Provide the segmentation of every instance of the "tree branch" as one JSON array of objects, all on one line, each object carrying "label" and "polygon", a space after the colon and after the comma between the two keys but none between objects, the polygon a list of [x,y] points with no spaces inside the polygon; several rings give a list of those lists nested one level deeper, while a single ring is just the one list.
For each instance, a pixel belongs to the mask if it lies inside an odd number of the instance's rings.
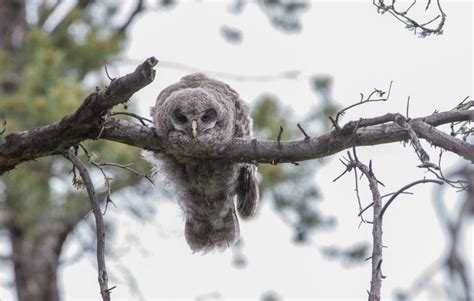
[{"label": "tree branch", "polygon": [[442,186],[443,182],[439,180],[426,179],[422,179],[411,183],[406,185],[394,193],[391,197],[383,207],[380,213],[381,218],[385,212],[390,205],[395,199],[397,197],[401,194],[406,190],[418,184],[431,183],[435,183]]},{"label": "tree branch", "polygon": [[97,245],[97,249],[98,277],[102,298],[105,301],[110,301],[110,289],[108,287],[108,277],[105,264],[105,227],[100,207],[100,202],[96,194],[95,189],[87,168],[81,160],[74,154],[74,151],[71,147],[68,151],[64,151],[63,156],[73,164],[77,168],[86,188],[91,204],[96,223]]},{"label": "tree branch", "polygon": [[158,62],[153,56],[137,67],[135,71],[127,75],[112,81],[108,87],[96,91],[88,96],[74,113],[65,117],[59,122],[22,132],[9,135],[0,141],[0,174],[11,169],[16,165],[22,162],[50,155],[60,154],[71,146],[87,139],[95,139],[103,129],[104,123],[104,117],[111,108],[118,104],[127,102],[133,94],[153,81],[156,72],[153,68]]},{"label": "tree branch", "polygon": [[[65,117],[59,122],[22,132],[9,135],[0,140],[0,174],[13,168],[24,161],[33,160],[46,156],[60,154],[71,146],[88,139],[104,139],[158,152],[163,152],[183,156],[232,160],[239,162],[264,163],[288,163],[325,157],[349,148],[353,146],[353,132],[357,124],[358,128],[355,141],[355,146],[375,145],[409,140],[410,136],[408,130],[395,122],[401,114],[391,114],[349,122],[341,128],[320,136],[290,142],[241,139],[236,139],[224,150],[218,153],[210,153],[203,150],[198,151],[194,150],[172,149],[150,127],[112,118],[107,114],[114,105],[127,102],[133,94],[153,81],[155,74],[153,68],[158,62],[153,56],[137,67],[135,71],[125,76],[112,81],[108,87],[97,91],[88,96],[77,110],[71,115]],[[474,109],[470,106],[461,106],[448,111],[434,113],[424,117],[407,120],[407,124],[421,137],[436,145],[453,152],[474,163],[474,146],[435,129],[433,127],[454,122],[474,121]]]},{"label": "tree branch", "polygon": [[[370,284],[369,301],[377,301],[382,300],[380,296],[383,276],[381,268],[382,262],[382,251],[383,247],[382,238],[382,222],[383,216],[380,214],[382,209],[382,197],[380,193],[378,185],[382,184],[376,177],[373,171],[371,161],[369,167],[358,160],[354,139],[353,152],[353,157],[349,151],[348,151],[346,159],[347,163],[343,163],[348,171],[354,170],[355,176],[357,170],[360,170],[367,179],[369,183],[369,187],[372,195],[373,217],[372,225],[373,223],[372,233],[373,239],[372,254],[371,258],[372,262],[371,280]],[[357,197],[359,200],[358,183],[357,176],[356,177],[356,191]],[[359,203],[359,208],[361,208],[360,201]]]},{"label": "tree branch", "polygon": [[137,4],[135,8],[130,15],[123,25],[118,28],[117,33],[120,34],[124,33],[133,21],[138,14],[144,9],[144,1],[142,0],[137,0]]},{"label": "tree branch", "polygon": [[[409,12],[416,3],[416,0],[413,0],[412,4],[404,11],[399,10],[395,7],[397,2],[394,0],[389,1],[391,4],[385,4],[385,0],[373,0],[373,5],[377,8],[378,12],[382,14],[388,12],[398,20],[404,24],[407,29],[412,31],[416,34],[418,33],[420,37],[425,37],[429,35],[434,34],[439,35],[443,33],[443,29],[446,21],[447,16],[444,11],[439,0],[436,1],[438,13],[437,16],[425,22],[416,21],[415,19],[409,16]],[[433,28],[428,27],[428,25],[432,24],[435,20],[439,20],[437,26]],[[428,0],[425,7],[425,11],[429,9],[432,0]]]},{"label": "tree branch", "polygon": [[57,24],[51,31],[51,35],[53,35],[59,32],[60,31],[66,31],[66,30],[77,18],[77,13],[82,11],[88,7],[88,6],[94,2],[94,0],[77,0],[76,4],[75,5]]},{"label": "tree branch", "polygon": [[416,122],[412,124],[412,127],[419,136],[429,141],[434,145],[455,153],[467,159],[473,156],[474,152],[474,145],[471,144],[457,138],[451,136],[423,122]]}]

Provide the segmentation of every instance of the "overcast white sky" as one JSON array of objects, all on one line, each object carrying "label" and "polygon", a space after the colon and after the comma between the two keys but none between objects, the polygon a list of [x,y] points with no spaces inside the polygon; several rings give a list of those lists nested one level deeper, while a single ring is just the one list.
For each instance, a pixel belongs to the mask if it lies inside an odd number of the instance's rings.
[{"label": "overcast white sky", "polygon": [[[302,17],[303,31],[289,35],[272,27],[257,5],[251,1],[240,16],[229,15],[228,4],[218,1],[184,1],[173,10],[147,12],[137,19],[130,32],[130,43],[124,57],[141,60],[152,55],[165,62],[177,62],[201,69],[248,75],[274,74],[289,70],[301,70],[303,75],[295,80],[277,80],[269,82],[240,82],[222,78],[240,93],[243,99],[251,103],[265,92],[273,93],[298,114],[304,114],[307,107],[318,100],[310,88],[308,77],[313,74],[328,74],[334,77],[334,97],[342,107],[358,100],[360,92],[370,92],[374,87],[385,88],[390,81],[394,81],[391,99],[388,103],[371,104],[352,110],[344,117],[344,121],[391,112],[404,112],[407,97],[411,96],[411,116],[429,115],[436,109],[449,110],[466,96],[473,95],[472,2],[443,1],[448,18],[444,35],[422,39],[417,38],[389,15],[378,15],[370,1],[313,1],[309,10]],[[118,221],[116,245],[122,248],[134,243],[127,240],[129,233],[138,234],[141,247],[132,247],[119,260],[132,272],[145,299],[191,299],[210,293],[224,299],[257,299],[270,289],[286,300],[303,299],[328,299],[349,300],[366,299],[370,276],[370,263],[348,267],[337,261],[329,260],[320,253],[320,247],[332,245],[346,247],[361,241],[371,241],[371,226],[364,225],[358,230],[357,206],[352,175],[335,183],[331,182],[342,170],[337,154],[321,169],[314,180],[322,190],[323,198],[320,207],[325,214],[337,217],[338,225],[334,230],[315,233],[307,246],[296,246],[291,243],[291,232],[263,199],[259,218],[241,225],[245,254],[248,260],[247,268],[238,269],[233,266],[231,252],[204,255],[192,255],[184,240],[182,218],[174,201],[156,200],[156,216],[151,223],[140,223],[128,217],[120,207],[121,195],[114,198],[119,208],[110,208],[105,218]],[[383,299],[393,298],[394,288],[408,288],[415,278],[443,254],[446,241],[432,205],[432,186],[417,186],[413,191],[416,195],[401,197],[390,209],[384,220],[384,243],[389,247],[384,250],[383,273],[388,276],[383,283]],[[376,175],[388,186],[381,193],[391,192],[412,181],[423,178],[427,174],[415,167],[418,163],[413,150],[398,144],[361,148],[358,153],[361,160],[373,160]],[[59,276],[65,300],[99,300],[94,258],[87,258],[65,268]],[[184,76],[186,72],[158,66],[156,81],[135,95],[133,101],[140,104],[140,110],[145,116],[160,90]],[[241,28],[245,36],[241,44],[230,44],[220,36],[220,27],[224,24]],[[139,300],[123,282],[112,293],[113,300]],[[473,244],[472,222],[462,245],[466,254],[472,254]],[[131,71],[135,66],[124,64],[112,69],[115,77]],[[117,264],[109,262],[109,272],[119,280],[125,278]],[[1,300],[10,300],[10,292],[0,287]],[[440,296],[423,294],[420,299],[432,300]],[[447,202],[456,203],[456,196],[450,193]],[[68,246],[68,254],[73,254],[74,244]],[[435,283],[440,285],[441,277],[437,277]],[[136,199],[137,207],[142,200]]]}]

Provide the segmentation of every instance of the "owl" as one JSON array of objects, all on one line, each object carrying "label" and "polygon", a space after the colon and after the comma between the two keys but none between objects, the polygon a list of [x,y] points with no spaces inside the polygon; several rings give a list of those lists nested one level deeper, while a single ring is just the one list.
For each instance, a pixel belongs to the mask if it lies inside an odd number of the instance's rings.
[{"label": "owl", "polygon": [[172,183],[179,204],[183,211],[185,220],[185,237],[188,244],[194,252],[205,252],[216,249],[226,249],[239,239],[239,221],[237,215],[243,220],[252,218],[256,212],[259,194],[256,176],[256,168],[254,164],[232,162],[221,159],[197,158],[172,155],[173,150],[204,150],[211,154],[223,151],[234,138],[252,138],[252,120],[249,108],[239,97],[238,93],[225,83],[209,78],[203,74],[198,73],[183,77],[180,81],[164,89],[159,95],[151,112],[156,133],[161,137],[171,150],[169,154],[159,153],[154,155],[155,168],[159,173]]}]

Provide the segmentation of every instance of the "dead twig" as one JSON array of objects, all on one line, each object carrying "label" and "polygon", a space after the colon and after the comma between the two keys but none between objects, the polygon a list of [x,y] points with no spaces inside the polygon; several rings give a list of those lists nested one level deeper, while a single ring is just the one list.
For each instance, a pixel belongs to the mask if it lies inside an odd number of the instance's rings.
[{"label": "dead twig", "polygon": [[423,179],[411,183],[406,185],[393,194],[391,197],[383,207],[380,213],[380,215],[381,219],[383,215],[392,202],[396,199],[395,198],[406,190],[414,186],[419,184],[430,183],[435,183],[439,185],[443,185],[443,181],[437,180],[427,179]]},{"label": "dead twig", "polygon": [[297,123],[297,126],[301,132],[302,132],[305,137],[305,141],[311,140],[309,139],[312,138],[308,135],[299,123]]},{"label": "dead twig", "polygon": [[[446,20],[447,16],[444,12],[440,2],[440,0],[437,0],[437,4],[438,14],[431,19],[423,23],[412,18],[409,13],[412,8],[416,3],[416,0],[414,0],[410,6],[405,10],[398,10],[396,7],[396,1],[392,0],[390,2],[390,4],[386,4],[384,0],[373,0],[373,4],[377,9],[378,12],[382,14],[387,12],[389,13],[398,20],[403,23],[408,30],[412,31],[420,37],[426,37],[433,34],[438,35],[442,34],[443,30]],[[432,24],[435,20],[439,20],[436,27],[432,28],[428,27],[428,25]],[[432,0],[428,0],[425,9],[426,12],[429,8]]]},{"label": "dead twig", "polygon": [[280,144],[282,135],[284,130],[283,126],[280,125],[279,132],[277,137],[277,141],[280,146]]},{"label": "dead twig", "polygon": [[63,152],[63,156],[72,163],[79,173],[86,188],[89,198],[96,223],[97,247],[98,280],[103,301],[110,301],[110,289],[108,286],[108,277],[105,264],[105,226],[99,204],[100,203],[97,197],[95,189],[87,168],[83,162],[75,155],[73,147],[68,150]]},{"label": "dead twig", "polygon": [[153,121],[152,120],[138,115],[133,113],[127,112],[113,112],[109,114],[111,115],[110,116],[124,115],[129,116],[135,118],[140,121],[141,124],[145,126],[147,126],[147,123],[153,123]]},{"label": "dead twig", "polygon": [[[373,102],[388,101],[390,95],[393,82],[394,81],[391,81],[387,92],[374,88],[374,91],[371,92],[367,98],[364,98],[364,94],[360,93],[361,98],[359,102],[355,103],[344,108],[337,113],[335,119],[330,118],[333,123],[337,129],[336,125],[338,125],[339,119],[339,118],[345,114],[345,112],[352,108],[366,103]],[[379,96],[379,98],[372,98],[375,94]],[[387,97],[383,97],[386,93]]]},{"label": "dead twig", "polygon": [[[381,286],[382,279],[386,277],[382,273],[381,269],[382,259],[382,251],[383,247],[382,238],[382,218],[380,215],[382,208],[382,198],[380,194],[378,186],[381,182],[376,177],[373,171],[371,162],[368,166],[360,162],[355,151],[355,131],[353,137],[353,155],[349,152],[347,152],[347,158],[345,158],[346,162],[343,162],[346,168],[346,172],[355,169],[353,171],[360,170],[369,182],[369,186],[372,196],[373,201],[371,205],[373,208],[373,221],[371,222],[365,221],[368,223],[372,223],[373,230],[372,231],[373,235],[372,262],[372,269],[369,296],[369,301],[380,300]],[[358,178],[355,172],[356,186],[356,193],[358,190]],[[365,211],[360,204],[360,198],[358,198],[360,211],[361,212]],[[362,219],[361,222],[365,220]]]}]

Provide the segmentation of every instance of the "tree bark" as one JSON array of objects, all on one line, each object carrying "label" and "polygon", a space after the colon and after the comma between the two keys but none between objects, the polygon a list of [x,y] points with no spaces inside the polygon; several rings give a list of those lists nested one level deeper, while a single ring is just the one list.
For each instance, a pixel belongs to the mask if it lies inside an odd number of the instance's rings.
[{"label": "tree bark", "polygon": [[23,36],[25,32],[26,27],[25,8],[25,0],[4,0],[0,5],[0,28],[2,29],[2,33],[0,36],[0,50],[6,51],[7,53],[12,54],[21,49],[23,44]]},{"label": "tree bark", "polygon": [[36,242],[29,237],[28,232],[25,232],[15,226],[9,228],[10,239],[12,248],[12,259],[15,278],[15,285],[18,301],[59,301],[60,299],[57,283],[57,271],[59,264],[59,259],[64,242],[66,238],[67,232],[58,233],[57,231],[44,232],[45,237],[40,243]]},{"label": "tree bark", "polygon": [[68,148],[82,141],[90,139],[106,139],[158,152],[171,153],[175,155],[192,157],[222,159],[240,162],[267,163],[271,164],[309,160],[328,156],[353,146],[353,131],[357,128],[356,146],[375,145],[410,140],[408,129],[434,145],[453,152],[474,163],[474,145],[455,137],[451,137],[434,128],[440,125],[463,121],[474,121],[474,101],[470,101],[449,111],[436,113],[423,117],[406,120],[406,128],[399,125],[396,120],[405,119],[402,115],[389,113],[378,117],[349,122],[341,128],[339,127],[329,133],[316,137],[308,137],[303,140],[286,142],[276,141],[261,141],[246,139],[236,139],[225,149],[218,153],[209,153],[198,148],[189,150],[177,149],[163,143],[163,137],[158,137],[153,128],[111,118],[108,114],[112,108],[118,104],[127,102],[133,94],[153,81],[155,76],[154,67],[159,61],[152,57],[137,67],[135,71],[112,81],[108,87],[90,94],[73,114],[65,117],[59,122],[17,133],[11,134],[0,140],[0,175],[23,162],[47,156],[60,154]]},{"label": "tree bark", "polygon": [[27,27],[25,12],[25,0],[5,0],[0,2],[0,27],[1,31],[0,38],[0,52],[4,52],[4,54],[8,56],[8,61],[9,63],[7,72],[0,73],[0,90],[6,93],[10,93],[16,90],[17,85],[21,80],[22,76],[21,65],[21,55],[19,55],[23,46],[24,35]]}]

